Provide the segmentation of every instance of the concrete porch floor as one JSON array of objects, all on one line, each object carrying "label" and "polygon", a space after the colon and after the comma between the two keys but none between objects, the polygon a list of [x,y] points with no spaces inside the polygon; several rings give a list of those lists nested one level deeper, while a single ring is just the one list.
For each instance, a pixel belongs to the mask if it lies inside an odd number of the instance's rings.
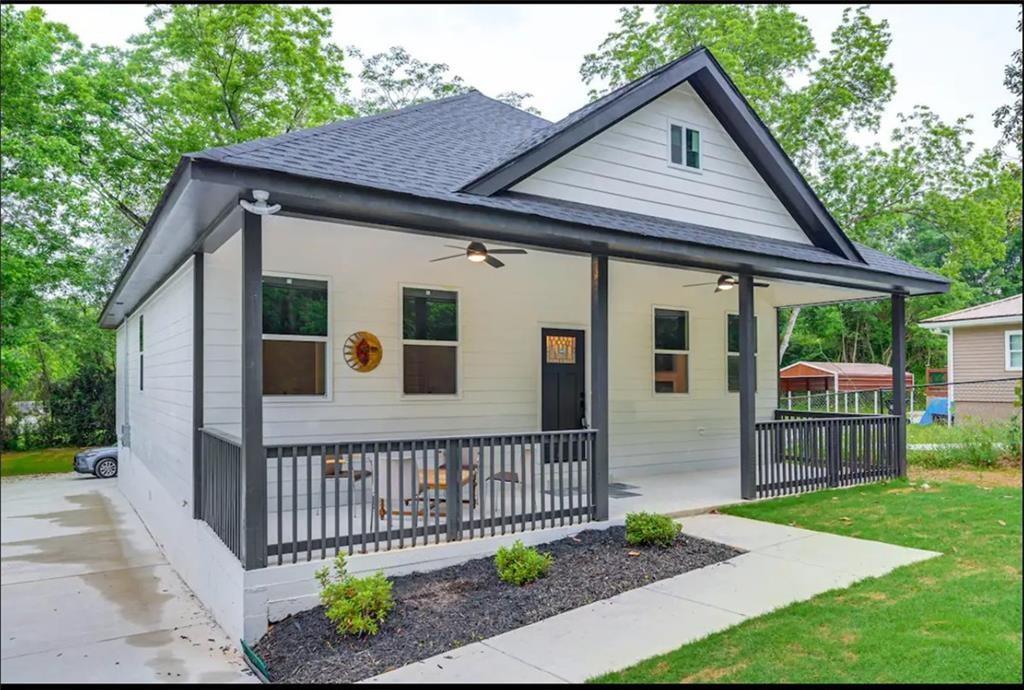
[{"label": "concrete porch floor", "polygon": [[612,520],[623,519],[628,512],[641,511],[681,515],[703,512],[720,506],[741,502],[739,468],[724,468],[634,476],[626,475],[610,482],[609,515]]}]

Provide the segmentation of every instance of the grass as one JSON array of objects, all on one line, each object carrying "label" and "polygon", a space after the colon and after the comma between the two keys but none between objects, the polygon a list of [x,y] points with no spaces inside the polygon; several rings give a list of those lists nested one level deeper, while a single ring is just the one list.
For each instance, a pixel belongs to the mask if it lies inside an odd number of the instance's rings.
[{"label": "grass", "polygon": [[801,602],[757,618],[592,682],[665,683],[692,682],[793,683],[1022,682],[1021,487],[982,486],[955,482],[911,483],[906,480],[851,489],[829,491],[773,501],[736,506],[722,511],[745,517],[943,552],[943,556]]},{"label": "grass", "polygon": [[915,465],[938,468],[959,466],[978,467],[993,467],[999,465],[1021,465],[1021,430],[1019,420],[1007,423],[991,424],[965,423],[949,427],[943,424],[934,424],[926,426],[907,425],[908,444],[938,444],[937,447],[925,449],[908,449],[908,462]]},{"label": "grass", "polygon": [[15,476],[72,472],[73,456],[81,449],[74,447],[64,447],[25,451],[4,451],[0,456],[0,476]]}]

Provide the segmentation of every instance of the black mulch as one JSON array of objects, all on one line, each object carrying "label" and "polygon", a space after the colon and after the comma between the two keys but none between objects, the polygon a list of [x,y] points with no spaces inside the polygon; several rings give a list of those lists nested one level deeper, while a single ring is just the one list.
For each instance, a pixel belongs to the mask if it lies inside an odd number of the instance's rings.
[{"label": "black mulch", "polygon": [[659,580],[734,557],[743,551],[718,543],[681,535],[672,548],[627,546],[622,526],[604,530],[590,530],[537,548],[556,557],[546,577],[520,588],[499,581],[492,558],[483,558],[431,572],[411,574],[393,578],[396,605],[378,635],[361,639],[338,635],[320,607],[293,616],[273,625],[255,649],[268,664],[273,682],[350,682],[363,679],[614,595]]}]

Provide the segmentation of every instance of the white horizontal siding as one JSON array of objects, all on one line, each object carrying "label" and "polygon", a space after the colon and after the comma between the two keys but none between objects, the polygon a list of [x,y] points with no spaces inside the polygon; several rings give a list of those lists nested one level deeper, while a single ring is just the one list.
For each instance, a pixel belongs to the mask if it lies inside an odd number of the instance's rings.
[{"label": "white horizontal siding", "polygon": [[[268,400],[263,408],[267,443],[527,431],[540,429],[540,331],[550,325],[587,330],[589,359],[589,259],[532,251],[526,256],[510,256],[500,271],[458,260],[430,264],[429,259],[449,253],[446,240],[338,224],[273,217],[265,220],[264,271],[326,277],[331,282],[331,397],[320,402]],[[689,463],[696,467],[737,462],[738,396],[726,392],[725,314],[736,311],[736,291],[713,294],[713,286],[685,289],[681,285],[715,278],[705,274],[612,261],[610,272],[611,369],[610,373],[611,451],[613,468],[619,472],[672,470]],[[400,285],[423,285],[460,291],[460,394],[454,399],[402,396]],[[239,244],[236,237],[207,259],[207,324],[205,412],[207,424],[237,434],[239,415]],[[690,394],[682,396],[653,395],[652,306],[685,306],[691,313]],[[758,300],[760,351],[758,414],[769,418],[774,398],[775,312],[760,290]],[[378,369],[359,374],[345,365],[342,348],[346,336],[358,330],[372,331],[382,342],[384,356]]]},{"label": "white horizontal siding", "polygon": [[[149,474],[163,485],[163,490],[190,513],[192,496],[192,267],[190,261],[160,287],[157,292],[135,311],[119,331],[119,367],[127,372],[127,379],[119,381],[118,396],[126,407],[130,434],[130,452],[121,463],[144,463]],[[139,319],[144,319],[143,388],[139,388]],[[122,362],[123,347],[127,347],[127,363]]]},{"label": "white horizontal siding", "polygon": [[[682,84],[514,186],[513,191],[528,193],[808,244],[808,238],[729,135],[690,86]],[[695,127],[701,131],[702,170],[694,171],[669,165],[667,146],[669,121]]]}]

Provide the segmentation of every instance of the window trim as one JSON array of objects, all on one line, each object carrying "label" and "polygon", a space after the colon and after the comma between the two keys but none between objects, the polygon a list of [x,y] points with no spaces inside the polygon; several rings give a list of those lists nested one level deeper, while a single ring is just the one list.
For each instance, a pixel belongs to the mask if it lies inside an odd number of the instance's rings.
[{"label": "window trim", "polygon": [[[739,389],[734,391],[729,389],[728,368],[729,358],[734,357],[739,358],[740,352],[734,352],[729,349],[729,317],[732,316],[740,317],[738,311],[727,311],[725,318],[725,352],[726,356],[725,381],[725,389],[727,394],[738,395],[740,391]],[[759,319],[755,311],[754,319],[755,323],[755,395],[759,387],[759,376],[756,365],[759,352],[759,344],[760,330],[757,325]]]},{"label": "window trim", "polygon": [[[649,360],[651,393],[652,397],[659,398],[674,396],[690,396],[692,391],[691,376],[692,328],[691,309],[687,307],[652,304],[651,309],[651,355]],[[656,347],[656,310],[665,310],[686,313],[686,332],[688,349],[682,350],[660,349]],[[656,373],[655,359],[658,354],[686,354],[686,374],[687,390],[683,392],[665,392],[657,391],[655,378]]]},{"label": "window trim", "polygon": [[[1005,371],[1023,371],[1021,366],[1013,367],[1011,361],[1011,353],[1013,352],[1010,345],[1012,336],[1022,336],[1022,329],[1008,330],[1004,331],[1004,365]],[[1024,338],[1023,336],[1021,341],[1022,349],[1022,360],[1024,360]]]},{"label": "window trim", "polygon": [[262,399],[265,404],[314,403],[333,402],[333,285],[331,276],[322,275],[264,270],[261,275],[261,282],[263,277],[282,278],[292,278],[325,282],[327,287],[327,336],[308,336],[261,333],[261,362],[262,360],[262,340],[316,342],[324,342],[324,374],[325,378],[323,395],[290,395],[262,394]]},{"label": "window trim", "polygon": [[[398,385],[399,399],[403,401],[438,401],[461,400],[463,395],[462,348],[463,333],[462,290],[457,287],[405,282],[399,282],[398,287],[398,306],[397,315],[399,350],[398,357]],[[456,293],[456,341],[447,341],[408,339],[404,338],[404,291],[406,289],[436,290]],[[411,345],[444,346],[456,348],[455,366],[456,370],[456,392],[452,394],[406,393],[404,387],[404,349],[406,344]]]},{"label": "window trim", "polygon": [[[672,168],[689,172],[695,174],[702,174],[704,169],[703,165],[705,136],[705,129],[684,121],[668,118],[666,129],[666,157],[667,165]],[[692,130],[698,134],[701,148],[698,152],[698,164],[695,168],[686,164],[686,130]],[[682,163],[675,163],[672,159],[672,126],[679,126],[682,130]]]}]

